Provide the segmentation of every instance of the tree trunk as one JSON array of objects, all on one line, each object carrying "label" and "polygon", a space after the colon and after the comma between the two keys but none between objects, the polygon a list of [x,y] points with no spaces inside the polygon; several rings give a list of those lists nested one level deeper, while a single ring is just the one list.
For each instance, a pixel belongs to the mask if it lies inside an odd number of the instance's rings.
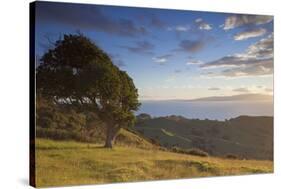
[{"label": "tree trunk", "polygon": [[112,148],[113,146],[114,141],[119,130],[119,128],[117,127],[112,126],[108,126],[107,129],[106,135],[106,139],[104,147],[107,148]]}]

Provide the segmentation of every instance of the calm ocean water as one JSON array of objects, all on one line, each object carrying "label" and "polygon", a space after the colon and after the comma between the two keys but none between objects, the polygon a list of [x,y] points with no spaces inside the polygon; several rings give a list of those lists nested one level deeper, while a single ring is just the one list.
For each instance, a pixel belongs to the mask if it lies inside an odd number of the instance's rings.
[{"label": "calm ocean water", "polygon": [[273,102],[265,101],[254,102],[244,101],[196,101],[192,102],[184,101],[141,101],[142,104],[137,114],[142,113],[147,113],[153,116],[181,115],[187,118],[212,119],[222,120],[236,117],[241,115],[260,116],[273,116]]}]

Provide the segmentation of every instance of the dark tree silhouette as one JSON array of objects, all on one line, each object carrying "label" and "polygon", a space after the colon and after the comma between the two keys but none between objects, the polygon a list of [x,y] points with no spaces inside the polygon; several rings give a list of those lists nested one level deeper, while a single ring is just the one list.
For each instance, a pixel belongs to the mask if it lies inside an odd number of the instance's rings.
[{"label": "dark tree silhouette", "polygon": [[138,92],[132,80],[125,71],[121,71],[111,61],[108,55],[99,48],[89,39],[80,34],[78,35],[66,35],[61,39],[55,42],[55,46],[42,56],[41,63],[37,68],[36,78],[37,94],[42,95],[51,100],[56,104],[64,104],[72,106],[81,111],[89,112],[94,112],[106,126],[106,136],[105,147],[112,148],[113,143],[120,128],[132,126],[135,120],[134,111],[137,110],[140,104],[138,101]]}]

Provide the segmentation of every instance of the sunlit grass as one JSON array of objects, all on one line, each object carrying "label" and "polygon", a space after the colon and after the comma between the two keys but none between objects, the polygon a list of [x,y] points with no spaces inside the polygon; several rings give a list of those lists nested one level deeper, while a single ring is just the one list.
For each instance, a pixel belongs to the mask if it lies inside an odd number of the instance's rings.
[{"label": "sunlit grass", "polygon": [[66,185],[89,184],[106,183],[128,181],[138,181],[162,179],[189,178],[194,177],[213,176],[246,174],[261,173],[269,173],[273,171],[273,162],[269,161],[245,160],[234,160],[211,157],[201,157],[161,151],[154,148],[148,149],[142,149],[133,147],[121,146],[115,146],[113,150],[102,148],[102,144],[95,144],[81,143],[70,141],[66,141],[62,142],[44,139],[36,139],[36,182],[37,186],[59,186]]}]

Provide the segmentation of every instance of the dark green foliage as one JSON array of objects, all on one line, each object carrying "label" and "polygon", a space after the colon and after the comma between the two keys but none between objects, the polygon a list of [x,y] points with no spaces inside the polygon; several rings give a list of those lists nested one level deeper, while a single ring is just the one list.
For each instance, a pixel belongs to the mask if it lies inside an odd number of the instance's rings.
[{"label": "dark green foliage", "polygon": [[36,136],[40,138],[45,138],[57,140],[72,140],[83,141],[83,139],[80,133],[74,132],[73,131],[69,131],[62,129],[45,128],[41,128],[40,127],[36,128]]},{"label": "dark green foliage", "polygon": [[[78,127],[82,124],[84,118],[80,117],[79,113],[87,114],[92,112],[103,122],[107,129],[106,147],[112,147],[112,143],[121,127],[125,127],[132,126],[135,120],[133,111],[137,110],[139,106],[137,89],[135,87],[132,79],[128,76],[126,72],[122,71],[112,63],[108,55],[96,46],[93,42],[83,35],[64,35],[63,39],[56,42],[55,47],[42,56],[41,63],[37,69],[36,82],[37,96],[41,95],[52,103],[58,105],[63,105],[75,111],[79,118],[70,117],[73,113],[72,111],[68,117],[56,115],[60,119],[66,118],[70,122],[67,128]],[[39,122],[46,123],[45,127],[52,124],[51,121],[44,116]],[[66,119],[61,122],[66,123]],[[61,126],[52,126],[56,128]],[[51,120],[57,120],[53,118]]]},{"label": "dark green foliage", "polygon": [[37,126],[40,127],[45,128],[60,129],[72,131],[77,131],[82,130],[84,126],[85,128],[86,122],[86,117],[84,114],[75,112],[74,110],[71,110],[63,108],[53,108],[47,109],[49,108],[45,108],[43,109],[39,109],[38,115],[37,118]]},{"label": "dark green foliage", "polygon": [[74,140],[88,142],[100,142],[105,139],[104,134],[105,129],[102,124],[94,114],[89,112],[89,113],[78,112],[73,107],[66,105],[59,104],[55,104],[41,97],[38,96],[36,106],[36,136],[40,137],[61,140]]}]

